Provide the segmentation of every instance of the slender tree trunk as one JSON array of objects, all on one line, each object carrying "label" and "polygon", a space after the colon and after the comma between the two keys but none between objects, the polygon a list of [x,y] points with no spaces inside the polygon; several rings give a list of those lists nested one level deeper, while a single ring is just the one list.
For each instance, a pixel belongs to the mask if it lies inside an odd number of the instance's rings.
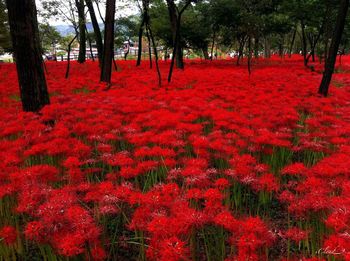
[{"label": "slender tree trunk", "polygon": [[257,60],[259,57],[259,37],[255,37],[254,40],[254,55]]},{"label": "slender tree trunk", "polygon": [[203,55],[205,60],[210,60],[208,50],[208,46],[206,46],[202,48]]},{"label": "slender tree trunk", "polygon": [[271,56],[271,48],[270,41],[267,36],[265,36],[264,43],[264,57],[266,58],[270,58]]},{"label": "slender tree trunk", "polygon": [[336,60],[338,50],[343,33],[345,25],[346,18],[349,6],[349,0],[341,0],[335,27],[329,51],[329,54],[325,64],[325,69],[318,93],[326,97],[328,95],[328,91],[329,87],[332,77]]},{"label": "slender tree trunk", "polygon": [[302,37],[302,44],[303,54],[304,66],[307,66],[307,44],[305,30],[305,25],[303,21],[301,21]]},{"label": "slender tree trunk", "polygon": [[6,4],[8,9],[8,15],[14,54],[18,76],[22,106],[24,111],[31,111],[36,112],[46,105],[50,103],[43,66],[43,62],[40,43],[35,0],[6,0]]},{"label": "slender tree trunk", "polygon": [[103,82],[110,84],[111,82],[112,62],[114,54],[114,32],[115,10],[115,0],[107,0],[106,5],[105,29],[104,42],[104,49],[102,62],[101,73],[100,81]]},{"label": "slender tree trunk", "polygon": [[88,33],[87,27],[85,26],[86,33],[89,45],[90,54],[92,61],[96,61],[95,60],[92,48],[92,43],[90,37]]},{"label": "slender tree trunk", "polygon": [[146,14],[143,14],[142,21],[139,29],[138,38],[138,53],[136,66],[140,66],[141,65],[142,51],[142,40],[144,28],[145,20],[144,15]]},{"label": "slender tree trunk", "polygon": [[214,50],[215,41],[216,37],[216,31],[217,30],[213,29],[213,35],[212,40],[211,51],[210,60],[213,60]]},{"label": "slender tree trunk", "polygon": [[154,68],[153,67],[152,58],[152,45],[150,36],[149,31],[147,28],[146,33],[146,34],[148,42],[148,47],[149,57],[149,61],[150,69]]},{"label": "slender tree trunk", "polygon": [[98,52],[99,65],[101,66],[102,61],[103,49],[103,45],[101,32],[96,16],[93,5],[92,0],[85,0],[88,8],[91,20],[93,26],[96,43]]},{"label": "slender tree trunk", "polygon": [[245,43],[245,36],[241,36],[239,39],[239,50],[236,64],[238,67],[240,63],[240,60],[243,56],[244,47]]},{"label": "slender tree trunk", "polygon": [[175,61],[176,59],[177,67],[180,69],[184,69],[183,54],[183,52],[181,44],[181,37],[180,33],[181,19],[183,13],[191,3],[193,1],[191,0],[186,0],[186,1],[184,5],[181,9],[182,10],[178,10],[175,4],[174,0],[166,0],[168,8],[170,19],[173,36],[173,54],[172,58],[169,72],[168,77],[168,82],[170,83],[171,81],[173,69]]},{"label": "slender tree trunk", "polygon": [[297,28],[295,28],[293,32],[292,39],[290,44],[289,53],[288,51],[289,55],[289,58],[292,56],[293,50],[294,45],[297,31]]},{"label": "slender tree trunk", "polygon": [[174,49],[176,49],[175,53],[173,51],[173,56],[175,55],[176,63],[176,67],[180,69],[184,69],[184,65],[183,58],[181,43],[180,32],[181,18],[181,14],[178,13],[176,6],[173,0],[167,0],[168,9],[169,13],[171,27],[173,39],[173,43]]},{"label": "slender tree trunk", "polygon": [[176,36],[174,40],[175,43],[173,49],[173,53],[170,66],[168,77],[168,81],[169,83],[171,82],[173,70],[175,62],[175,58],[177,54],[177,46],[176,42],[178,41],[178,37],[179,37],[178,33],[175,34]]},{"label": "slender tree trunk", "polygon": [[80,63],[84,63],[86,59],[86,44],[85,21],[84,1],[85,0],[76,0],[76,6],[78,10],[79,24],[79,51],[78,62]]},{"label": "slender tree trunk", "polygon": [[77,39],[77,33],[75,36],[68,45],[67,60],[67,66],[65,76],[66,80],[69,76],[70,66],[70,57],[71,47],[72,43],[76,40],[74,39]]},{"label": "slender tree trunk", "polygon": [[[136,66],[138,66],[141,64],[142,52],[142,38],[145,24],[147,19],[149,20],[149,15],[148,11],[149,7],[149,0],[142,0],[142,8],[143,10],[142,19],[139,30],[138,37],[138,43],[139,41],[138,50],[138,54]],[[151,67],[152,69],[152,66]]]},{"label": "slender tree trunk", "polygon": [[114,67],[114,70],[117,71],[118,71],[118,66],[115,60],[114,54],[113,52],[112,59]]},{"label": "slender tree trunk", "polygon": [[159,66],[158,61],[158,56],[157,47],[155,43],[154,37],[149,23],[149,18],[148,16],[146,23],[147,30],[151,39],[153,47],[154,54],[155,56],[155,61],[157,73],[158,79],[158,85],[161,86],[161,75]]},{"label": "slender tree trunk", "polygon": [[130,41],[128,38],[128,47],[126,53],[124,55],[124,59],[126,62],[127,58],[127,57],[130,51]]},{"label": "slender tree trunk", "polygon": [[248,40],[248,71],[250,77],[251,74],[251,61],[252,57],[251,44],[251,38],[249,35]]},{"label": "slender tree trunk", "polygon": [[282,59],[284,55],[284,39],[283,35],[280,35],[279,48],[279,55]]},{"label": "slender tree trunk", "polygon": [[98,0],[94,0],[95,3],[99,14],[100,18],[103,23],[104,24],[105,24],[105,20],[101,12],[99,5],[99,1]]}]

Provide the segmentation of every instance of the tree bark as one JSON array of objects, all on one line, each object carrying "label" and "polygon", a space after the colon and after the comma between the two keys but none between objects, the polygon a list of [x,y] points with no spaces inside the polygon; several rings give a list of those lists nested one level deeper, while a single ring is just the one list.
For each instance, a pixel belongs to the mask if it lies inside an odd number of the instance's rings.
[{"label": "tree bark", "polygon": [[140,66],[141,65],[142,51],[142,40],[144,28],[145,20],[145,14],[143,14],[142,19],[142,21],[140,25],[138,36],[138,53],[136,66]]},{"label": "tree bark", "polygon": [[148,46],[149,60],[149,64],[151,70],[153,68],[152,57],[152,45],[150,36],[149,31],[147,28],[146,33],[146,34],[148,42]]},{"label": "tree bark", "polygon": [[37,18],[35,0],[6,0],[8,11],[9,22],[14,54],[18,76],[22,106],[24,111],[31,111],[36,112],[46,105],[50,103],[43,66],[43,61],[41,51]]},{"label": "tree bark", "polygon": [[326,97],[328,94],[329,87],[332,77],[336,60],[338,50],[343,33],[345,25],[346,18],[349,6],[349,0],[341,0],[338,12],[336,23],[334,30],[328,56],[325,65],[325,69],[318,93]]},{"label": "tree bark", "polygon": [[213,60],[214,48],[216,36],[216,31],[217,30],[213,29],[213,35],[212,40],[211,51],[210,60]]},{"label": "tree bark", "polygon": [[85,0],[88,8],[91,20],[93,26],[96,43],[98,52],[98,56],[100,67],[102,62],[103,49],[103,45],[101,32],[96,16],[93,5],[92,0]]},{"label": "tree bark", "polygon": [[210,60],[208,50],[208,46],[202,48],[203,55],[205,60]]},{"label": "tree bark", "polygon": [[173,45],[175,52],[173,52],[173,57],[175,54],[176,66],[176,67],[180,69],[184,69],[183,54],[183,49],[181,45],[180,27],[181,25],[181,17],[184,10],[188,7],[191,2],[192,1],[187,1],[181,11],[178,11],[175,3],[174,0],[166,0],[167,4],[169,13],[171,27],[173,39]]},{"label": "tree bark", "polygon": [[149,19],[146,19],[146,24],[147,30],[148,32],[152,43],[154,55],[155,57],[156,70],[157,70],[158,82],[159,88],[161,85],[161,75],[159,66],[158,61],[158,55],[157,48],[152,31],[150,26]]},{"label": "tree bark", "polygon": [[90,37],[86,26],[85,25],[85,29],[89,45],[90,56],[91,56],[92,61],[96,61],[95,60],[92,48],[92,42]]},{"label": "tree bark", "polygon": [[80,63],[84,63],[86,59],[86,44],[85,21],[84,1],[85,0],[76,0],[76,6],[78,11],[79,25],[79,51],[78,62]]},{"label": "tree bark", "polygon": [[290,44],[289,53],[288,51],[289,55],[289,58],[292,56],[293,50],[294,45],[297,31],[297,27],[296,27],[293,32],[292,39]]},{"label": "tree bark", "polygon": [[[174,2],[174,0],[167,0],[167,3],[170,17],[171,25],[173,33],[173,54],[169,71],[168,77],[168,81],[170,84],[171,80],[175,61],[176,59],[177,67],[180,69],[184,69],[183,57],[183,53],[182,51],[180,30],[181,22],[181,17],[183,13],[191,3],[193,1],[191,0],[187,0],[181,10],[178,10]],[[174,34],[174,30],[175,28],[175,32]],[[176,22],[175,24],[173,23]]]},{"label": "tree bark", "polygon": [[308,67],[307,66],[307,44],[305,30],[305,25],[303,21],[301,21],[302,37],[302,47],[304,66]]},{"label": "tree bark", "polygon": [[149,15],[148,11],[149,9],[149,5],[150,1],[148,0],[142,0],[142,21],[140,25],[138,37],[138,43],[139,41],[138,50],[138,56],[136,66],[138,66],[141,64],[142,52],[142,38],[144,30],[144,26],[147,25],[147,21],[149,21]]},{"label": "tree bark", "polygon": [[252,57],[251,44],[252,40],[251,42],[251,38],[249,35],[248,40],[248,72],[250,77],[251,73],[251,61]]},{"label": "tree bark", "polygon": [[259,57],[259,38],[258,36],[254,38],[254,55],[257,60]]},{"label": "tree bark", "polygon": [[71,46],[77,37],[77,33],[73,39],[72,39],[68,45],[67,60],[67,66],[65,76],[65,77],[67,80],[69,76],[70,66],[70,58]]},{"label": "tree bark", "polygon": [[104,48],[102,61],[101,74],[100,81],[103,82],[110,84],[111,82],[112,62],[114,54],[114,32],[115,10],[115,0],[107,0],[106,5],[105,27],[104,44]]},{"label": "tree bark", "polygon": [[239,66],[240,64],[240,59],[244,58],[243,57],[243,54],[245,42],[246,41],[245,37],[246,39],[245,35],[244,35],[240,37],[239,40],[239,47],[237,59],[236,65]]},{"label": "tree bark", "polygon": [[264,57],[266,58],[270,58],[271,56],[271,46],[270,41],[267,36],[266,36],[264,40]]}]

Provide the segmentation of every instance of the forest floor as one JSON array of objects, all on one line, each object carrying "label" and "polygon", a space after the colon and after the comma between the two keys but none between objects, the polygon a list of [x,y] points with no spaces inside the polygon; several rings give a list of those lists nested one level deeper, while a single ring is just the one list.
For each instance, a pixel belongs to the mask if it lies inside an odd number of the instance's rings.
[{"label": "forest floor", "polygon": [[118,70],[113,72],[111,89],[100,83],[98,63],[89,61],[80,65],[72,61],[69,79],[64,79],[66,63],[48,62],[46,75],[51,101],[39,114],[22,112],[14,63],[0,65],[0,260],[67,260],[91,259],[96,260],[318,260],[350,260],[350,57],[345,56],[337,67],[327,98],[320,97],[317,92],[322,76],[322,64],[314,63],[314,71],[304,68],[301,56],[278,58],[254,60],[250,77],[245,64],[236,67],[235,60],[215,61],[186,61],[185,71],[175,70],[172,83],[165,82],[169,63],[160,62],[163,85],[159,87],[155,68],[149,70],[149,62],[144,60],[142,66],[135,68],[135,61],[118,61]]}]

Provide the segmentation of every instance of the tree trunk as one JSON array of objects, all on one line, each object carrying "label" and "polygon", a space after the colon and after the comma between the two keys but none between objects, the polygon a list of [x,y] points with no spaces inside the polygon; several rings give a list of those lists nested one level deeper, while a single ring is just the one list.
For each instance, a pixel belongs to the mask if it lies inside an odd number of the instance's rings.
[{"label": "tree trunk", "polygon": [[240,62],[240,60],[243,56],[244,47],[245,43],[245,36],[241,36],[243,37],[239,38],[239,51],[238,53],[236,65],[239,66]]},{"label": "tree trunk", "polygon": [[202,48],[203,55],[205,60],[210,60],[208,50],[208,46]]},{"label": "tree trunk", "polygon": [[254,40],[254,55],[257,60],[259,57],[259,37],[255,37]]},{"label": "tree trunk", "polygon": [[155,43],[154,37],[149,23],[149,16],[146,20],[146,25],[148,33],[149,31],[149,36],[150,36],[153,48],[155,58],[156,70],[157,70],[158,82],[159,88],[161,85],[161,75],[159,66],[158,61],[158,56],[157,47]]},{"label": "tree trunk", "polygon": [[216,31],[214,28],[213,30],[212,44],[211,47],[210,60],[213,60],[214,50],[215,41],[216,37]]},{"label": "tree trunk", "polygon": [[142,21],[139,29],[138,38],[138,53],[136,66],[140,66],[141,65],[142,49],[142,38],[144,29],[145,19],[145,12],[142,17]]},{"label": "tree trunk", "polygon": [[307,44],[305,30],[305,25],[303,21],[301,21],[302,37],[302,44],[303,54],[304,66],[307,66]]},{"label": "tree trunk", "polygon": [[90,37],[88,33],[87,27],[85,25],[85,29],[89,45],[90,54],[92,61],[96,61],[95,60],[92,48],[92,42]]},{"label": "tree trunk", "polygon": [[110,84],[111,82],[112,62],[114,54],[114,32],[115,10],[115,0],[107,0],[106,5],[105,27],[104,44],[104,48],[102,61],[101,74],[100,81],[103,82]]},{"label": "tree trunk", "polygon": [[85,23],[85,17],[84,4],[84,0],[76,0],[76,6],[78,11],[79,23],[79,51],[78,62],[80,63],[84,63],[86,59],[86,42]]},{"label": "tree trunk", "polygon": [[341,40],[345,25],[346,18],[349,6],[349,0],[342,0],[339,7],[337,19],[329,51],[329,54],[325,64],[325,69],[318,93],[326,97],[328,95],[328,91],[334,70],[337,54],[339,46]]},{"label": "tree trunk", "polygon": [[18,76],[22,106],[24,111],[31,111],[36,112],[46,105],[50,103],[43,66],[43,61],[41,53],[41,49],[39,35],[36,9],[35,0],[6,0],[6,4],[8,9],[8,14],[12,41],[14,54]]},{"label": "tree trunk", "polygon": [[127,50],[124,55],[124,59],[126,62],[127,58],[127,57],[130,51],[130,41],[128,38],[128,42],[127,45],[128,43],[127,47],[128,46]]},{"label": "tree trunk", "polygon": [[67,80],[69,76],[70,66],[70,58],[71,46],[77,37],[77,33],[75,36],[68,45],[67,60],[67,67],[65,75],[65,77]]},{"label": "tree trunk", "polygon": [[279,44],[279,55],[282,59],[284,55],[284,36],[282,35],[280,35]]},{"label": "tree trunk", "polygon": [[100,67],[102,62],[103,49],[103,45],[101,32],[96,16],[93,5],[92,0],[85,0],[88,8],[91,20],[93,26],[96,43],[98,52],[98,56]]},{"label": "tree trunk", "polygon": [[251,45],[251,38],[249,35],[248,40],[248,71],[250,77],[251,74],[251,60],[252,56]]},{"label": "tree trunk", "polygon": [[269,39],[268,40],[267,35],[264,40],[264,57],[266,58],[270,58],[271,56],[271,47]]},{"label": "tree trunk", "polygon": [[180,69],[184,69],[183,55],[182,52],[180,32],[180,28],[178,28],[181,24],[181,16],[182,15],[178,14],[176,6],[173,0],[167,0],[167,4],[169,13],[171,27],[173,40],[173,45],[176,50],[173,54],[174,56],[175,54],[176,63],[176,67]]},{"label": "tree trunk", "polygon": [[153,67],[152,58],[152,49],[151,40],[148,28],[146,31],[146,34],[148,42],[148,47],[149,57],[149,61],[150,69],[154,68]]},{"label": "tree trunk", "polygon": [[[140,25],[138,37],[138,43],[139,41],[138,50],[138,56],[136,66],[138,66],[141,64],[142,52],[142,39],[144,28],[145,25],[149,24],[149,13],[148,13],[150,1],[148,0],[142,0],[142,6],[143,12],[142,17],[142,21]],[[150,43],[149,35],[147,35],[149,41]],[[147,31],[148,33],[148,30]],[[152,69],[152,66],[151,67]]]},{"label": "tree trunk", "polygon": [[293,32],[292,38],[289,50],[289,58],[290,58],[293,52],[293,49],[295,41],[297,30],[297,28],[295,28],[295,30]]}]

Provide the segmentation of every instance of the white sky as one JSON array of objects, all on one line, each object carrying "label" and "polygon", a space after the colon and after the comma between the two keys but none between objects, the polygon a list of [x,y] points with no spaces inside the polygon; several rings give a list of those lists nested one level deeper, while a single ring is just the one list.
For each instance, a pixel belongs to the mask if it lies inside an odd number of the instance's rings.
[{"label": "white sky", "polygon": [[[130,15],[137,14],[139,10],[137,5],[134,1],[126,0],[116,0],[116,15],[117,17],[121,17]],[[65,20],[61,18],[57,19],[53,18],[49,20],[49,24],[54,26],[57,25],[70,25],[69,21]],[[103,17],[104,19],[105,13],[105,1],[102,1],[99,5],[100,10]],[[35,0],[36,2],[37,8],[38,10],[42,10],[42,6],[41,4],[42,0]],[[96,16],[99,22],[103,22],[100,18],[100,16],[96,7],[94,4]],[[38,17],[39,21],[42,21],[42,18],[40,16]],[[87,17],[88,21],[90,21],[90,18],[88,14]],[[87,7],[86,10],[87,12]]]}]

